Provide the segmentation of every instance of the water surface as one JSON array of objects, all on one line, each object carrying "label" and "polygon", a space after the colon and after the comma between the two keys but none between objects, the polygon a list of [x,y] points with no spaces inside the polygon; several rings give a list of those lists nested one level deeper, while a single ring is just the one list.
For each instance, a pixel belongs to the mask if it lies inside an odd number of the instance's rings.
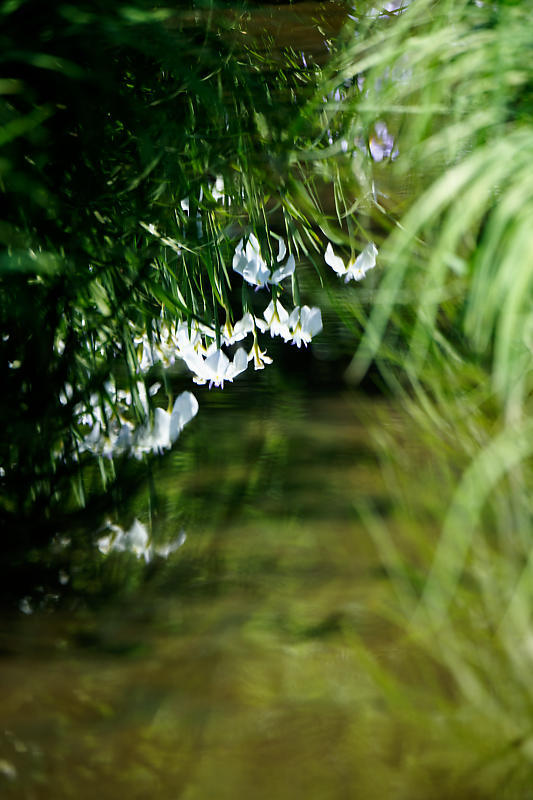
[{"label": "water surface", "polygon": [[[261,402],[236,384],[234,394],[216,395],[190,435],[155,475],[159,498],[153,524],[169,532],[186,523],[187,541],[175,554],[150,563],[137,588],[96,608],[71,600],[53,610],[39,611],[2,623],[0,674],[4,697],[1,710],[0,773],[5,798],[116,798],[121,792],[137,798],[368,798],[384,796],[398,769],[394,727],[383,734],[383,714],[361,654],[361,641],[387,662],[398,657],[398,635],[382,614],[383,575],[373,545],[357,514],[358,503],[371,503],[386,515],[389,500],[369,433],[374,419],[397,426],[397,415],[382,401],[344,392],[336,396],[299,392]],[[118,576],[139,565],[133,555],[112,554]]]}]

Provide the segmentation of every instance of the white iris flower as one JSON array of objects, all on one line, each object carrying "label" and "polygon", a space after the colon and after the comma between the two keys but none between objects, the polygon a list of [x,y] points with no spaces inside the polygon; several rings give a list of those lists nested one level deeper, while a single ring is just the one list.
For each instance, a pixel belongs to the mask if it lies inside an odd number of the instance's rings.
[{"label": "white iris flower", "polygon": [[133,452],[138,457],[145,452],[161,452],[166,449],[170,449],[177,439],[183,428],[196,414],[198,410],[198,402],[191,392],[184,392],[177,397],[171,413],[161,408],[155,408],[153,424],[147,424],[137,432],[133,439]]},{"label": "white iris flower", "polygon": [[301,344],[307,345],[311,341],[313,337],[321,331],[323,326],[320,308],[316,307],[311,308],[307,306],[297,307],[296,306],[289,317],[289,326],[291,333],[292,343],[300,348]]},{"label": "white iris flower", "polygon": [[235,377],[247,368],[248,360],[246,352],[243,348],[238,348],[232,361],[222,350],[218,349],[204,359],[199,353],[193,351],[183,356],[186,363],[189,368],[194,374],[193,381],[198,384],[202,384],[209,383],[209,388],[214,386],[223,388],[224,381],[228,381],[232,382]]},{"label": "white iris flower", "polygon": [[325,253],[324,258],[326,262],[340,277],[344,277],[346,283],[352,279],[357,280],[361,280],[369,270],[375,267],[378,251],[374,243],[369,243],[363,250],[356,259],[351,259],[346,266],[343,260],[334,253],[331,243],[328,243]]},{"label": "white iris flower", "polygon": [[272,363],[272,359],[266,355],[266,350],[262,351],[259,346],[257,339],[257,337],[254,337],[254,343],[250,352],[248,355],[248,359],[249,361],[253,360],[254,364],[254,369],[257,370],[264,369],[265,365]]},{"label": "white iris flower", "polygon": [[225,344],[229,345],[242,340],[254,331],[254,321],[252,315],[247,311],[243,316],[243,317],[232,325],[228,319],[221,330],[221,336]]},{"label": "white iris flower", "polygon": [[291,340],[291,334],[288,323],[289,321],[289,314],[279,301],[272,300],[263,313],[265,321],[257,320],[257,326],[263,332],[269,329],[271,337],[280,336],[286,341]]},{"label": "white iris flower", "polygon": [[[278,285],[282,281],[293,274],[295,270],[295,262],[293,254],[289,256],[286,263],[272,273],[261,254],[258,239],[251,233],[245,247],[243,238],[237,245],[233,259],[233,270],[240,274],[248,283],[259,288],[272,284]],[[278,263],[283,259],[286,253],[286,246],[281,239],[279,245]]]}]

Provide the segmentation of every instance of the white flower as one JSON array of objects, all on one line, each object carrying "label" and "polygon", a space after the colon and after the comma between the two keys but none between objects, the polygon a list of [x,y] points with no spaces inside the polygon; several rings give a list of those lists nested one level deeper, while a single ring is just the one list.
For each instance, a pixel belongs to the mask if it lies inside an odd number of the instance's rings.
[{"label": "white flower", "polygon": [[264,369],[265,365],[272,363],[272,359],[266,355],[266,350],[262,351],[260,348],[256,337],[254,337],[254,343],[250,352],[248,355],[248,361],[254,360],[254,369],[257,370]]},{"label": "white flower", "polygon": [[235,377],[246,369],[248,361],[247,354],[243,348],[239,348],[236,352],[232,362],[221,349],[217,349],[204,359],[199,353],[192,352],[183,356],[184,360],[191,371],[195,373],[193,381],[198,384],[204,384],[209,382],[209,388],[214,386],[223,388],[224,381],[232,381]]},{"label": "white flower", "polygon": [[291,330],[292,343],[300,347],[302,343],[306,346],[311,341],[312,337],[319,333],[322,329],[322,321],[320,308],[316,307],[311,308],[307,306],[295,307],[290,316],[289,321],[289,327]]},{"label": "white flower", "polygon": [[145,453],[159,453],[172,447],[184,427],[198,412],[198,402],[190,392],[183,392],[177,397],[171,413],[161,408],[156,408],[154,412],[153,423],[148,420],[148,404],[144,384],[138,384],[145,390],[141,393],[141,402],[147,416],[145,423],[135,431],[131,423],[116,417],[108,422],[108,434],[104,433],[100,422],[95,423],[90,433],[86,435],[80,444],[80,451],[88,451],[96,455],[111,457],[127,453],[139,458]]},{"label": "white flower", "polygon": [[355,260],[351,259],[346,267],[344,261],[334,253],[331,243],[328,243],[325,253],[324,258],[326,262],[340,277],[344,277],[346,283],[352,279],[361,280],[369,270],[375,267],[378,252],[374,243],[369,243],[363,250]]},{"label": "white flower", "polygon": [[[257,320],[257,327],[263,332],[269,330],[272,337],[279,335],[287,342],[291,341],[299,347],[302,343],[306,345],[311,341],[312,337],[322,330],[321,310],[317,307],[310,308],[306,306],[294,308],[290,315],[279,301],[272,300],[263,313],[265,321]],[[253,350],[252,354],[249,358],[253,357]]]},{"label": "white flower", "polygon": [[151,556],[149,544],[149,535],[146,526],[141,523],[138,519],[135,519],[131,527],[128,532],[124,534],[122,541],[123,549],[133,552],[137,558],[144,557],[146,562],[150,561]]},{"label": "white flower", "polygon": [[122,552],[131,552],[135,554],[137,558],[143,557],[147,563],[151,560],[152,553],[152,549],[149,543],[149,536],[147,528],[136,518],[129,529],[126,533],[121,527],[108,522],[105,529],[112,531],[107,535],[97,540],[97,544],[98,548],[102,554],[106,555],[113,551]]},{"label": "white flower", "polygon": [[172,447],[184,427],[198,412],[198,402],[191,392],[183,392],[177,397],[171,413],[161,408],[155,408],[153,424],[147,423],[137,431],[133,438],[132,453],[139,458],[143,453],[152,452],[161,452]]},{"label": "white flower", "polygon": [[232,264],[233,270],[239,273],[249,283],[258,287],[266,286],[271,274],[270,270],[261,255],[258,242],[255,236],[251,234],[245,247],[243,238],[236,247]]},{"label": "white flower", "polygon": [[[269,283],[278,285],[281,281],[293,274],[295,269],[295,263],[294,256],[290,255],[285,264],[277,269],[272,273],[261,255],[259,244],[257,238],[251,234],[245,247],[243,238],[236,247],[233,259],[233,270],[240,274],[247,282],[259,288],[266,287]],[[284,257],[286,250],[284,242],[280,239],[278,262]]]},{"label": "white flower", "polygon": [[230,345],[236,342],[243,340],[248,334],[253,332],[255,327],[253,318],[251,314],[248,312],[243,315],[242,320],[238,320],[233,326],[228,319],[221,330],[221,335],[225,344]]},{"label": "white flower", "polygon": [[176,399],[170,417],[170,440],[172,445],[174,443],[185,426],[190,421],[196,416],[199,406],[197,399],[191,392],[185,391],[180,394]]},{"label": "white flower", "polygon": [[290,340],[292,336],[289,327],[289,314],[279,301],[272,300],[263,313],[264,321],[258,320],[257,325],[262,332],[269,330],[271,337],[280,335],[286,341]]},{"label": "white flower", "polygon": [[169,328],[166,324],[161,326],[161,342],[156,346],[164,365],[174,364],[176,358],[183,358],[185,353],[197,350],[202,350],[204,345],[199,325],[195,320],[189,324],[187,321],[182,321],[173,329]]},{"label": "white flower", "polygon": [[143,453],[154,452],[161,452],[168,447],[170,447],[170,414],[165,410],[157,407],[154,411],[153,425],[148,421],[140,428],[136,432],[133,438],[133,452],[136,457],[140,458]]},{"label": "white flower", "polygon": [[[224,200],[226,196],[225,192],[225,188],[224,181],[223,177],[219,175],[216,178],[214,186],[211,190],[212,197],[216,201],[220,200]],[[228,197],[228,205],[231,204],[231,198]]]}]

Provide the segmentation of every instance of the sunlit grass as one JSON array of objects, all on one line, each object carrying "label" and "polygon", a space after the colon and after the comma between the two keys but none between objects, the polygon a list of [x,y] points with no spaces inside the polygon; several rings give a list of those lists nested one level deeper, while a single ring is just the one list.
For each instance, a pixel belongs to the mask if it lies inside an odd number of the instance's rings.
[{"label": "sunlit grass", "polygon": [[[360,130],[371,131],[377,121],[384,121],[394,133],[399,157],[373,169],[374,191],[366,210],[380,233],[380,282],[347,299],[334,292],[329,297],[361,339],[347,376],[354,381],[376,366],[414,422],[396,436],[384,417],[376,423],[390,495],[396,499],[403,525],[396,525],[370,506],[359,510],[388,573],[388,612],[409,639],[445,670],[449,683],[422,682],[417,689],[388,667],[375,666],[395,718],[406,720],[405,703],[420,711],[416,724],[426,731],[440,731],[418,764],[444,769],[443,796],[463,791],[472,796],[520,798],[531,780],[531,565],[532,508],[531,349],[532,213],[529,168],[533,127],[528,9],[515,3],[414,2],[393,24],[380,29],[372,21],[362,42],[355,38],[338,59],[331,86],[355,75],[364,77],[364,92],[330,108],[345,136],[355,119]],[[407,184],[412,191],[408,200],[394,198]]]},{"label": "sunlit grass", "polygon": [[[531,695],[529,686],[531,625],[530,536],[531,506],[525,491],[532,482],[528,463],[518,471],[514,470],[521,455],[529,454],[527,431],[483,431],[479,419],[474,424],[467,413],[460,420],[457,400],[453,413],[454,430],[435,425],[428,415],[415,408],[411,424],[406,425],[399,436],[392,431],[380,433],[383,468],[391,498],[395,498],[399,525],[383,519],[369,507],[362,515],[387,573],[388,615],[402,629],[413,647],[422,649],[435,664],[440,664],[448,677],[442,684],[434,683],[428,697],[426,681],[414,688],[390,671],[386,673],[394,688],[391,715],[402,717],[401,703],[409,696],[414,706],[422,708],[419,725],[430,730],[439,716],[440,739],[425,753],[431,763],[448,764],[457,789],[469,787],[493,797],[494,792],[510,798],[519,797],[530,776]],[[451,408],[439,415],[442,424],[452,417]],[[405,438],[413,439],[406,447]]]}]

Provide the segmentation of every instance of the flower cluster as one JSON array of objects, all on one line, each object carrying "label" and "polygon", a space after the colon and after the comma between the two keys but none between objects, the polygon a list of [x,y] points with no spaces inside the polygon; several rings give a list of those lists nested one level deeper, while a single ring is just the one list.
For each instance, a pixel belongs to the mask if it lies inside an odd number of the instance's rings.
[{"label": "flower cluster", "polygon": [[[273,362],[260,340],[262,335],[269,334],[298,347],[307,346],[322,329],[322,317],[320,308],[297,304],[289,311],[279,299],[284,293],[281,283],[295,273],[295,260],[292,254],[288,256],[285,243],[280,239],[274,268],[263,254],[257,239],[252,233],[246,241],[241,239],[234,250],[232,269],[257,290],[277,287],[262,313],[245,310],[240,320],[232,321],[228,313],[224,324],[217,326],[196,320],[177,319],[173,324],[163,319],[153,328],[132,336],[138,355],[137,368],[140,375],[147,375],[156,363],[166,368],[180,361],[188,368],[195,383],[223,388],[226,382],[231,382],[252,364],[256,371]],[[91,428],[81,439],[78,449],[102,456],[128,454],[139,458],[148,453],[160,453],[171,448],[185,425],[195,416],[198,410],[198,402],[191,392],[181,393],[169,410],[157,406],[151,411],[149,398],[158,392],[160,384],[156,383],[147,389],[144,381],[139,379],[134,390],[144,417],[136,428],[132,421],[132,397],[129,391],[116,389],[111,383],[106,384],[104,394],[92,394],[88,408],[78,403],[74,408],[78,424]],[[361,279],[376,263],[377,249],[373,243],[368,244],[358,256],[345,264],[329,243],[324,254],[325,261],[345,281]],[[59,400],[64,404],[72,401],[72,387],[65,385]],[[161,236],[156,229],[145,226],[152,235]],[[250,336],[252,345],[244,344]]]},{"label": "flower cluster", "polygon": [[[139,369],[144,373],[159,362],[168,367],[180,358],[192,373],[194,382],[222,388],[247,369],[248,364],[252,362],[255,370],[261,369],[273,361],[260,346],[258,333],[270,333],[271,337],[280,336],[285,342],[306,347],[322,329],[322,317],[319,307],[296,306],[289,312],[278,298],[273,297],[262,313],[262,318],[246,311],[240,319],[232,323],[229,318],[219,329],[196,321],[179,321],[172,327],[162,322],[157,336],[145,334],[134,341],[141,350]],[[234,249],[233,270],[258,291],[272,285],[279,287],[282,281],[294,274],[295,260],[293,255],[287,256],[286,244],[280,238],[276,263],[285,262],[273,270],[264,258],[257,238],[252,233],[246,242],[242,238]],[[333,252],[332,243],[328,243],[324,256],[326,262],[345,282],[362,279],[376,265],[377,249],[374,243],[369,243],[356,258],[352,258],[347,264]],[[231,357],[222,349],[244,341],[249,335],[254,338],[250,350],[241,345]]]},{"label": "flower cluster", "polygon": [[[139,382],[137,388],[145,416],[144,423],[136,428],[126,416],[131,405],[131,393],[122,391],[113,405],[98,400],[89,413],[85,412],[80,416],[79,423],[93,424],[91,431],[84,436],[79,447],[80,452],[88,451],[96,455],[111,457],[126,454],[141,458],[144,453],[160,453],[172,447],[184,427],[198,413],[198,402],[191,392],[183,392],[178,396],[170,412],[162,408],[156,407],[150,419],[146,389],[143,382]],[[156,383],[149,393],[155,393],[160,386]]]},{"label": "flower cluster", "polygon": [[[232,322],[228,316],[225,323],[220,328],[195,321],[178,321],[172,326],[162,322],[157,332],[146,333],[133,339],[139,350],[139,371],[146,374],[157,362],[166,367],[181,359],[192,373],[194,383],[222,388],[247,369],[248,363],[253,363],[255,370],[262,369],[273,361],[261,347],[258,337],[260,333],[270,332],[271,337],[281,336],[285,342],[294,344],[300,348],[302,344],[306,346],[322,329],[321,311],[318,307],[296,306],[289,313],[279,301],[272,299],[262,314],[262,318],[255,316],[247,310],[239,320]],[[252,233],[246,242],[241,238],[235,249],[233,259],[233,270],[257,290],[274,286],[280,287],[281,282],[295,273],[295,260],[293,254],[287,257],[287,249],[283,240],[279,239],[276,263],[285,262],[271,270],[263,256],[257,239]],[[231,358],[224,349],[244,341],[249,337],[254,338],[251,347],[239,346]]]},{"label": "flower cluster", "polygon": [[[251,234],[246,244],[242,238],[236,247],[233,259],[233,270],[241,275],[250,284],[259,289],[269,284],[278,285],[295,272],[295,260],[293,255],[289,255],[285,264],[272,272],[261,255],[259,244],[255,236]],[[280,238],[277,262],[282,261],[286,254],[286,245]]]},{"label": "flower cluster", "polygon": [[265,321],[258,320],[258,326],[262,332],[269,330],[271,337],[280,336],[287,342],[293,342],[299,349],[302,343],[306,346],[311,341],[313,336],[322,331],[322,323],[321,312],[318,307],[296,306],[289,315],[280,302],[272,300],[263,314]]},{"label": "flower cluster", "polygon": [[[271,300],[263,314],[263,319],[254,317],[250,312],[246,312],[241,319],[232,324],[229,320],[220,328],[218,337],[221,346],[217,346],[215,329],[194,322],[190,325],[180,321],[173,330],[166,326],[158,342],[152,342],[147,334],[135,340],[141,352],[139,371],[146,374],[157,362],[169,366],[181,359],[191,372],[195,383],[223,388],[225,382],[229,382],[246,370],[249,363],[253,361],[254,369],[261,369],[272,361],[259,346],[258,333],[270,332],[271,337],[281,336],[285,342],[294,344],[298,347],[309,344],[313,337],[322,330],[321,312],[318,307],[297,306],[289,313],[279,301]],[[240,346],[231,359],[221,347],[228,347],[244,340],[249,336],[253,336],[253,343],[250,349]]]}]

